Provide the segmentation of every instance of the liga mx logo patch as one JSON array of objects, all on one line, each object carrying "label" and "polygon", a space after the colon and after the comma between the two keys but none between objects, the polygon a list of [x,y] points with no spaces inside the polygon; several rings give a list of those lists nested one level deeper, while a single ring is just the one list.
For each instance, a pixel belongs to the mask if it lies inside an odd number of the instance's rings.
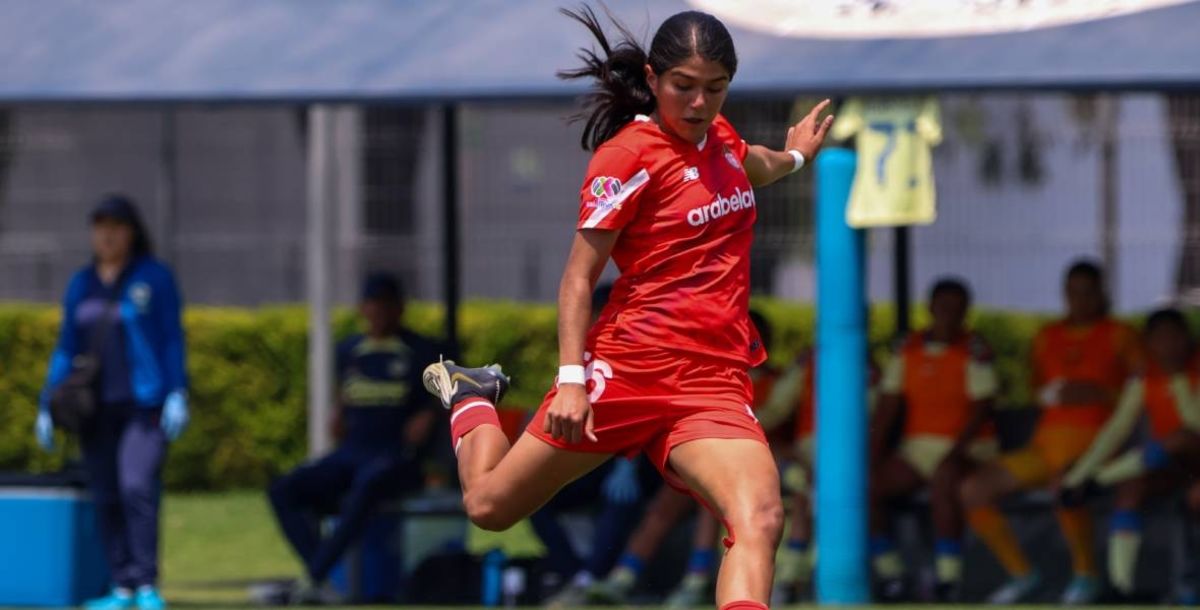
[{"label": "liga mx logo patch", "polygon": [[592,182],[590,188],[590,193],[595,199],[587,204],[588,207],[593,207],[603,209],[619,209],[620,205],[613,202],[619,193],[622,187],[622,182],[617,178],[605,176],[598,176]]}]

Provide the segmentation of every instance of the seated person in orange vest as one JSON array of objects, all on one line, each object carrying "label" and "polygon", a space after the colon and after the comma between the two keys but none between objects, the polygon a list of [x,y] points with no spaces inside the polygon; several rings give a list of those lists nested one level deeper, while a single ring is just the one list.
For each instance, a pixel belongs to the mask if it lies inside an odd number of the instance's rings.
[{"label": "seated person in orange vest", "polygon": [[[1134,575],[1142,531],[1141,506],[1149,495],[1178,491],[1186,486],[1200,483],[1200,364],[1193,337],[1184,316],[1174,308],[1155,311],[1145,324],[1144,335],[1148,361],[1141,374],[1127,382],[1115,412],[1087,450],[1062,481],[1064,504],[1082,501],[1086,488],[1097,486],[1117,486],[1109,539],[1108,562],[1109,582],[1120,596],[1131,596],[1134,592]],[[1148,422],[1148,438],[1111,461],[1106,461],[1127,439],[1143,414]],[[1181,592],[1182,601],[1188,601],[1186,592]]]},{"label": "seated person in orange vest", "polygon": [[[983,339],[966,328],[965,321],[970,305],[970,292],[965,283],[954,279],[941,279],[932,287],[928,304],[933,319],[929,328],[908,335],[884,370],[879,407],[872,418],[870,434],[870,527],[873,564],[879,583],[879,597],[887,601],[898,601],[907,596],[904,565],[890,534],[889,503],[928,486],[936,538],[935,545],[938,600],[949,601],[956,595],[961,575],[963,518],[957,490],[963,478],[982,461],[994,458],[999,451],[989,424],[992,405],[999,386],[991,352]],[[891,429],[903,417],[902,436],[894,450],[887,448]]]},{"label": "seated person in orange vest", "polygon": [[[971,528],[1000,561],[1011,580],[990,596],[990,603],[1011,604],[1027,598],[1040,585],[1041,578],[1028,561],[1008,523],[995,504],[1003,497],[1018,490],[1051,487],[1089,446],[1110,415],[1128,375],[1139,367],[1140,352],[1136,333],[1130,327],[1110,317],[1102,270],[1091,262],[1078,262],[1069,268],[1064,285],[1068,310],[1066,318],[1042,328],[1032,346],[1033,389],[1042,413],[1031,441],[1025,446],[976,471],[964,483],[961,490]],[[1100,592],[1092,545],[1093,528],[1087,508],[1061,506],[1055,511],[1072,556],[1074,576],[1060,598],[1066,605],[1085,605],[1095,600]]]}]

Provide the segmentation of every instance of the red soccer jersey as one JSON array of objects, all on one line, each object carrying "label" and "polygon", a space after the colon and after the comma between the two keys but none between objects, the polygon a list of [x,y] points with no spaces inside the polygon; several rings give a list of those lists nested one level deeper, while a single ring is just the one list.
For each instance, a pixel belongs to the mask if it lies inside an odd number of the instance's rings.
[{"label": "red soccer jersey", "polygon": [[752,367],[766,360],[765,349],[749,321],[750,251],[756,214],[754,194],[742,165],[749,148],[723,116],[716,117],[704,140],[698,146],[665,133],[649,118],[639,116],[596,150],[582,187],[579,229],[622,230],[611,255],[621,274],[614,286],[610,299],[588,338],[601,353],[650,346],[728,360]]}]

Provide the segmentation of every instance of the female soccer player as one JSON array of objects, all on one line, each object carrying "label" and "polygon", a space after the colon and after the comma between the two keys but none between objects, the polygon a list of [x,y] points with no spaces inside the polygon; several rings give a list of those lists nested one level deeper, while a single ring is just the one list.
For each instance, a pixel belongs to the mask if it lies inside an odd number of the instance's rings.
[{"label": "female soccer player", "polygon": [[[647,53],[620,24],[621,41],[611,44],[593,11],[563,12],[591,30],[601,51],[582,51],[583,67],[559,74],[566,79],[592,78],[596,88],[587,98],[583,146],[594,151],[582,188],[578,229],[561,282],[559,301],[560,375],[526,432],[511,448],[498,426],[493,406],[508,385],[498,368],[468,369],[438,362],[426,369],[426,386],[449,407],[467,514],[480,527],[503,530],[545,503],[558,489],[617,454],[630,455],[645,451],[671,485],[693,494],[726,523],[728,550],[718,576],[716,600],[724,608],[765,608],[770,594],[775,549],[779,541],[783,517],[777,468],[753,413],[749,368],[765,360],[765,351],[748,318],[750,249],[756,212],[753,187],[772,183],[795,171],[816,154],[833,118],[817,118],[829,103],[824,101],[788,131],[783,152],[745,143],[720,112],[738,63],[732,40],[724,25],[711,15],[690,11],[671,16],[658,29]],[[589,332],[589,300],[596,280],[611,256],[621,272],[608,305]]]}]

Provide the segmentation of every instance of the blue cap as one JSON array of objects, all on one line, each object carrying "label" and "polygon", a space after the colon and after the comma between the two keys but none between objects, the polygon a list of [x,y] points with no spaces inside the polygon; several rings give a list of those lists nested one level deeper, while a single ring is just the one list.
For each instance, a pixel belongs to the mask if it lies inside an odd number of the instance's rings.
[{"label": "blue cap", "polygon": [[380,272],[369,274],[363,283],[362,300],[380,300],[401,301],[403,297],[403,290],[401,282],[393,274]]},{"label": "blue cap", "polygon": [[91,222],[95,223],[103,219],[113,220],[131,225],[137,224],[138,214],[135,206],[129,198],[123,195],[107,195],[99,202],[91,212],[90,217]]}]

